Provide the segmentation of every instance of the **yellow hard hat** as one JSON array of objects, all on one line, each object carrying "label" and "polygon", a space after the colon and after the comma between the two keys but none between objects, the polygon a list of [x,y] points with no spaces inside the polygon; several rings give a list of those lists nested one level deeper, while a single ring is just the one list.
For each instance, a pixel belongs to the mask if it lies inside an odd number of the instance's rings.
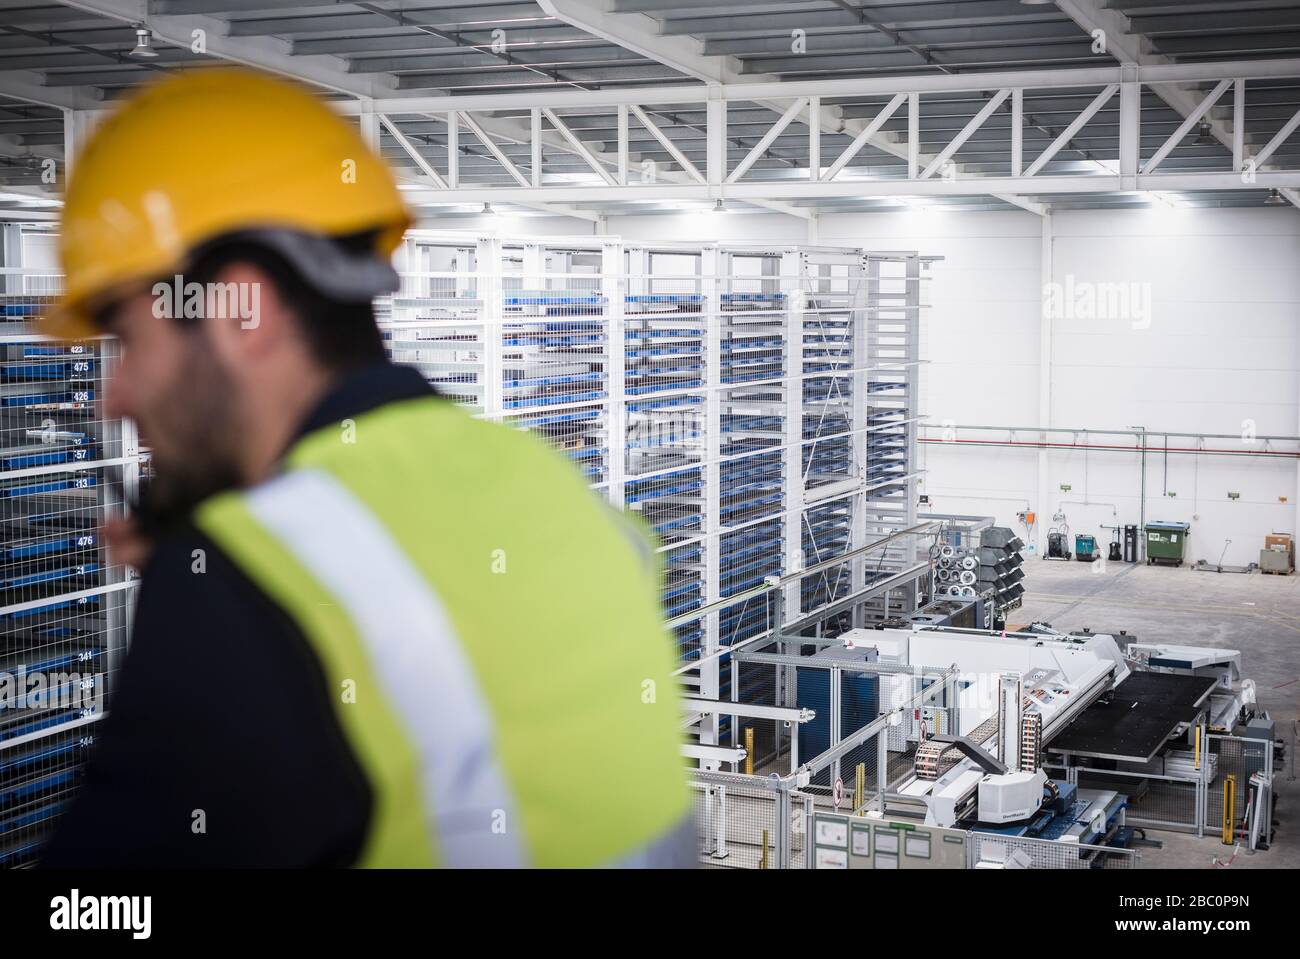
[{"label": "yellow hard hat", "polygon": [[246,68],[200,68],[173,74],[133,95],[95,130],[72,164],[61,221],[60,251],[67,293],[45,315],[41,331],[63,339],[94,335],[93,310],[127,289],[183,269],[189,252],[208,240],[239,230],[288,230],[316,236],[338,236],[375,230],[377,255],[390,256],[411,222],[390,169],[362,139],[359,130],[298,84]]}]

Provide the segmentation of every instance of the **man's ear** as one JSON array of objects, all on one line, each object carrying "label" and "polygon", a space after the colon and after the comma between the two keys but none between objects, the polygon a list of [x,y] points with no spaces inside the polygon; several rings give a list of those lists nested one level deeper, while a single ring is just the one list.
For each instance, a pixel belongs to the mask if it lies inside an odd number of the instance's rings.
[{"label": "man's ear", "polygon": [[236,259],[220,269],[205,292],[205,305],[214,315],[205,315],[205,322],[213,345],[220,358],[227,363],[244,363],[258,358],[278,349],[292,332],[289,327],[293,322],[274,282],[266,272],[251,262]]}]

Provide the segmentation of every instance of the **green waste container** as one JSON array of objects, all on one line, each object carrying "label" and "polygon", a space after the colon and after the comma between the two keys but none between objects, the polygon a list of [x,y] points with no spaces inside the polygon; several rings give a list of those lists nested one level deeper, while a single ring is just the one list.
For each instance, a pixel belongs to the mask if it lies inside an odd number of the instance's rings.
[{"label": "green waste container", "polygon": [[1189,523],[1156,521],[1148,523],[1144,528],[1146,536],[1146,552],[1148,564],[1165,564],[1183,566],[1186,542],[1190,528]]}]

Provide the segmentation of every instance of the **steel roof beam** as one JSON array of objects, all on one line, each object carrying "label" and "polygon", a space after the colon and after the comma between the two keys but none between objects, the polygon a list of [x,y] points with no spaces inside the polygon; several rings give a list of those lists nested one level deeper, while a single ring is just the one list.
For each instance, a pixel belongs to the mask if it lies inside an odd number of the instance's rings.
[{"label": "steel roof beam", "polygon": [[[911,93],[934,95],[1018,87],[1043,91],[1066,88],[1099,87],[1127,79],[1117,65],[1053,70],[1025,70],[967,74],[876,77],[826,80],[754,81],[729,83],[720,87],[721,96],[730,103],[814,96],[825,98],[853,98]],[[554,90],[459,97],[376,97],[376,107],[389,114],[405,112],[438,112],[456,108],[480,111],[522,109],[543,105],[555,110],[613,108],[629,99],[627,90],[605,89],[597,90]],[[1300,77],[1300,58],[1143,66],[1137,69],[1137,80],[1143,83],[1187,83],[1240,78],[1255,79]],[[637,88],[636,99],[645,106],[692,105],[697,109],[708,97],[708,85],[695,83]]]},{"label": "steel roof beam", "polygon": [[[1152,68],[1171,65],[1170,58],[1150,52],[1145,36],[1130,33],[1130,24],[1123,14],[1102,5],[1098,0],[1055,0],[1057,6],[1088,32],[1103,31],[1107,41],[1107,50],[1122,64],[1140,69],[1141,79],[1146,79]],[[1185,118],[1193,115],[1200,105],[1193,93],[1174,82],[1155,86],[1155,92]],[[1233,154],[1235,164],[1241,161],[1239,146],[1234,140],[1234,134],[1221,119],[1211,116],[1206,121],[1213,136]],[[1197,80],[1214,79],[1218,80],[1247,79],[1251,74],[1239,72],[1209,77],[1198,77]],[[1287,189],[1283,194],[1294,205],[1300,208],[1300,194]],[[1157,5],[1153,0],[1143,0],[1146,7]]]},{"label": "steel roof beam", "polygon": [[[988,177],[948,180],[933,178],[918,183],[903,179],[839,180],[828,182],[789,180],[742,181],[724,187],[722,199],[746,202],[762,199],[792,202],[818,199],[925,196],[952,197],[1010,194],[1043,197],[1059,194],[1088,194],[1125,192],[1120,176],[1089,175],[1085,176]],[[716,187],[708,184],[663,183],[620,186],[549,186],[538,188],[519,188],[410,191],[406,196],[411,202],[481,202],[488,200],[510,202],[583,202],[652,200],[666,202],[685,200],[708,202],[715,199]],[[1283,172],[1259,172],[1255,183],[1247,188],[1235,172],[1161,173],[1137,176],[1136,190],[1165,192],[1211,190],[1234,191],[1300,188],[1300,170]]]},{"label": "steel roof beam", "polygon": [[235,43],[226,34],[228,22],[211,16],[192,14],[151,14],[149,0],[58,0],[65,6],[129,24],[146,24],[160,42],[189,49],[194,41],[194,31],[202,30],[208,55],[301,79],[321,87],[359,97],[375,97],[390,93],[394,87],[391,79],[380,75],[350,78],[343,72],[341,60],[319,56],[292,56],[288,42],[274,38],[249,38]]}]

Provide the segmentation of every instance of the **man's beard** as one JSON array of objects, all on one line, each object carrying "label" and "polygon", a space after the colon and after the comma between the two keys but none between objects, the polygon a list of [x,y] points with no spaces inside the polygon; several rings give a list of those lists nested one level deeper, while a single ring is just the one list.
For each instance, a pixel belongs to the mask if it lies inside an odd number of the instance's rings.
[{"label": "man's beard", "polygon": [[213,358],[203,337],[196,334],[170,391],[171,395],[146,425],[142,424],[142,444],[156,443],[153,454],[154,475],[142,491],[136,515],[142,533],[155,538],[187,523],[194,508],[211,496],[242,484],[237,455],[239,436],[236,393],[230,374]]}]

